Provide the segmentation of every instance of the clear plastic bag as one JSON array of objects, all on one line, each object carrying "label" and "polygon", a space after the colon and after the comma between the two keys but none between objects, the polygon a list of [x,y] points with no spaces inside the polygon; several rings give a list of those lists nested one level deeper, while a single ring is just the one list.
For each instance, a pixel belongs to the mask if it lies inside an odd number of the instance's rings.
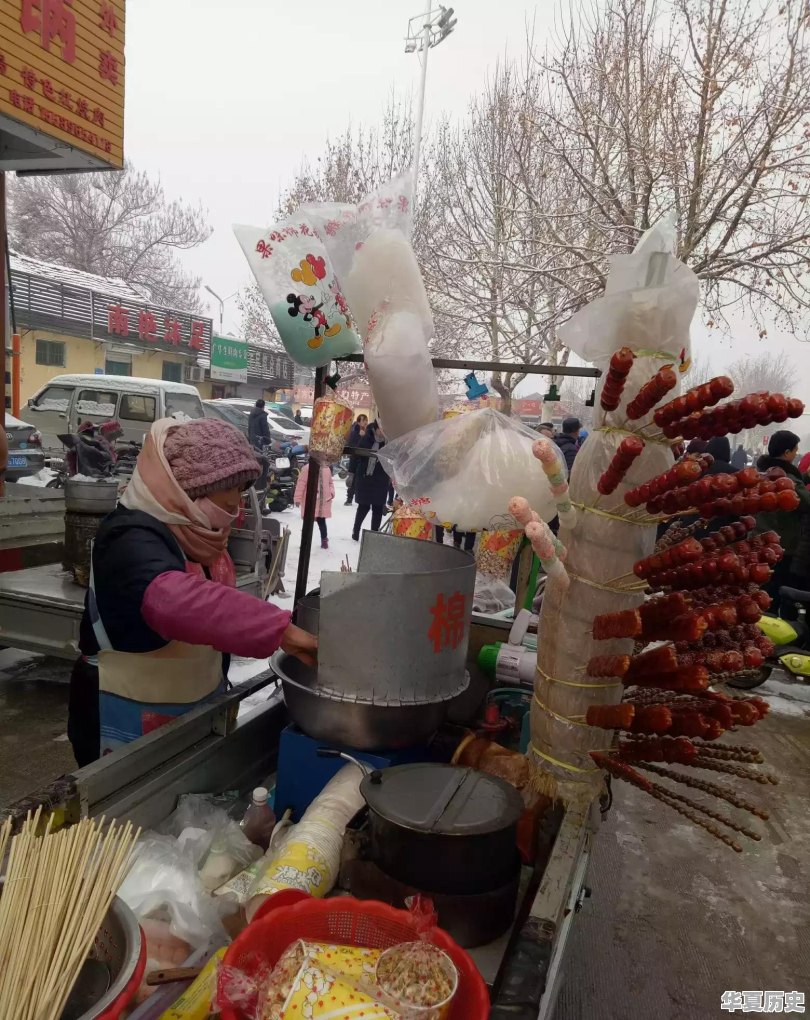
[{"label": "clear plastic bag", "polygon": [[315,367],[326,365],[335,358],[359,352],[360,343],[344,296],[324,245],[311,224],[303,217],[297,216],[273,226],[268,230],[247,226],[235,226],[234,231],[267,303],[282,342],[290,357],[300,365]]},{"label": "clear plastic bag", "polygon": [[194,853],[187,849],[174,837],[148,832],[136,845],[131,868],[118,893],[140,920],[149,919],[159,923],[165,931],[165,939],[181,940],[193,949],[200,947],[214,937],[227,939],[215,902],[205,893],[198,874],[198,861]]},{"label": "clear plastic bag", "polygon": [[[544,469],[531,452],[537,434],[517,420],[509,418],[491,408],[481,410],[432,423],[389,443],[379,451],[379,458],[394,481],[395,488],[405,502],[419,507],[429,520],[467,532],[508,526],[505,514],[511,496],[524,496],[544,521],[550,521],[558,513]],[[558,452],[561,468],[566,473],[562,455]]]},{"label": "clear plastic bag", "polygon": [[439,417],[438,390],[428,348],[434,329],[430,307],[418,264],[410,242],[412,177],[409,173],[387,183],[356,206],[312,205],[299,210],[314,223],[344,286],[344,293],[360,333],[366,342],[364,356],[380,422],[391,440]]}]

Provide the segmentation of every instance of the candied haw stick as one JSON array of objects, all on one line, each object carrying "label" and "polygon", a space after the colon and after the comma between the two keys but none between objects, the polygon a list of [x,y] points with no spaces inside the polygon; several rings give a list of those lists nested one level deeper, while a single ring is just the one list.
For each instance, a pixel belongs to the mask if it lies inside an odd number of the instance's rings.
[{"label": "candied haw stick", "polygon": [[660,737],[656,738],[643,738],[630,741],[624,740],[619,743],[617,752],[620,759],[627,762],[658,761],[688,765],[692,764],[698,753],[694,744],[686,737]]},{"label": "candied haw stick", "polygon": [[597,640],[604,640],[618,638],[639,637],[642,631],[641,617],[638,609],[613,612],[599,615],[594,618],[593,625],[593,637]]},{"label": "candied haw stick", "polygon": [[622,347],[612,355],[607,375],[600,398],[600,405],[604,411],[614,411],[619,405],[627,377],[632,367],[635,357],[633,351],[627,347]]},{"label": "candied haw stick", "polygon": [[599,655],[591,658],[588,662],[586,668],[586,674],[592,677],[620,677],[624,676],[631,660],[629,655]]},{"label": "candied haw stick", "polygon": [[734,391],[734,384],[728,376],[718,376],[706,383],[690,389],[681,396],[673,399],[655,410],[654,421],[660,427],[715,404],[719,401],[728,398]]},{"label": "candied haw stick", "polygon": [[597,488],[600,494],[608,495],[616,489],[637,457],[641,454],[644,448],[644,442],[636,436],[628,436],[622,440],[608,467],[602,474],[597,483]]},{"label": "candied haw stick", "polygon": [[644,676],[655,676],[663,672],[672,672],[678,668],[678,659],[674,647],[670,645],[662,645],[632,657],[623,678],[626,684],[643,683]]},{"label": "candied haw stick", "polygon": [[[652,674],[646,674],[633,680],[638,686],[663,688],[673,690],[704,690],[709,686],[710,675],[707,669],[701,665],[689,665],[680,667],[671,671]],[[685,732],[681,735],[690,736],[705,736],[705,731],[693,733]]]},{"label": "candied haw stick", "polygon": [[[653,784],[652,795],[712,834],[738,853],[742,853],[742,847],[735,841],[700,816],[705,816],[726,825],[735,831],[750,835],[750,831],[739,826],[734,822],[689,798],[675,793],[669,789],[658,784]],[[750,838],[760,839],[759,835],[755,835]]]},{"label": "candied haw stick", "polygon": [[699,754],[693,763],[694,767],[731,775],[763,785],[778,785],[779,781],[777,777],[767,773],[762,773],[735,764]]},{"label": "candied haw stick", "polygon": [[656,774],[683,784],[691,788],[699,790],[725,801],[733,806],[747,811],[755,816],[765,820],[769,820],[769,812],[762,808],[738,796],[732,789],[647,762],[638,762],[638,767]]},{"label": "candied haw stick", "polygon": [[587,725],[605,729],[629,729],[635,716],[635,709],[633,705],[628,703],[622,703],[615,705],[593,705],[588,708],[586,714],[586,720]]},{"label": "candied haw stick", "polygon": [[646,383],[642,387],[636,396],[627,407],[627,416],[629,420],[637,420],[645,415],[672,389],[677,385],[677,376],[671,365],[662,368]]},{"label": "candied haw stick", "polygon": [[614,777],[628,782],[647,792],[652,792],[653,784],[630,766],[602,752],[590,752],[590,756],[595,763]]},{"label": "candied haw stick", "polygon": [[657,705],[651,706],[635,707],[634,716],[630,728],[630,732],[644,734],[664,734],[670,729],[673,719],[671,710],[667,706]]}]

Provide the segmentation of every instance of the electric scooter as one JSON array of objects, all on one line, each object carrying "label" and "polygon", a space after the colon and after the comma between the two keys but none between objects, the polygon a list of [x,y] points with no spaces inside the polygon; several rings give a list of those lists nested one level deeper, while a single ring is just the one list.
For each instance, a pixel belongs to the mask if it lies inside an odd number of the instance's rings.
[{"label": "electric scooter", "polygon": [[787,587],[780,587],[781,600],[793,602],[798,615],[794,621],[764,614],[758,623],[759,628],[776,646],[773,655],[752,675],[729,681],[730,686],[746,689],[751,689],[764,683],[771,675],[773,669],[779,666],[800,679],[810,682],[810,629],[807,622],[807,607],[810,603],[810,592]]}]

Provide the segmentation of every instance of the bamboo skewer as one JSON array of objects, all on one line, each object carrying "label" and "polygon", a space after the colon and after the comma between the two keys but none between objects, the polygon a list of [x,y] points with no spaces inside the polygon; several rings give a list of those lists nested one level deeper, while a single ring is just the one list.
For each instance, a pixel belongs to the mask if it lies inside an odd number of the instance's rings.
[{"label": "bamboo skewer", "polygon": [[[40,836],[41,812],[27,816],[20,833],[11,840],[5,885],[0,900],[0,1016],[5,1020],[58,1020],[117,890],[128,869],[133,845],[138,835],[131,826],[86,819],[63,831],[51,832],[52,819]],[[0,829],[0,857],[10,838],[11,826],[8,820]]]}]

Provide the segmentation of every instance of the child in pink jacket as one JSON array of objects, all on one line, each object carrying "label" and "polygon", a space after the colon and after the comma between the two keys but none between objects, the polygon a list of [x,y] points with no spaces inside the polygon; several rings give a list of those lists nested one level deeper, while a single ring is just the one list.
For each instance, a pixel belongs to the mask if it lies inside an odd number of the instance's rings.
[{"label": "child in pink jacket", "polygon": [[[320,468],[317,499],[315,511],[315,519],[321,535],[321,549],[328,549],[328,537],[326,519],[331,517],[331,507],[335,494],[335,487],[331,467],[323,464]],[[304,507],[309,467],[308,462],[299,474],[294,494],[294,502],[296,506],[300,506],[302,518],[304,514]]]}]

